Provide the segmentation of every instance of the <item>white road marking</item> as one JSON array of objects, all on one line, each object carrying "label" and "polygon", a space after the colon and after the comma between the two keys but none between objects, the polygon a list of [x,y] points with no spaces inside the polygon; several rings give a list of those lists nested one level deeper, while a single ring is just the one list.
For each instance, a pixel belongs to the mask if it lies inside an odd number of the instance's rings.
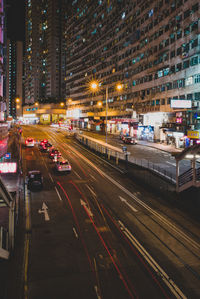
[{"label": "white road marking", "polygon": [[98,181],[97,180],[94,176],[90,174],[90,175],[93,179],[94,181]]},{"label": "white road marking", "polygon": [[119,224],[122,231],[122,232],[137,249],[143,257],[147,262],[155,271],[161,278],[175,296],[177,298],[187,299],[187,298],[175,283],[159,265],[145,249],[139,242],[124,225],[121,221],[118,221]]},{"label": "white road marking", "polygon": [[55,189],[60,201],[62,201],[62,199],[56,187],[55,188]]},{"label": "white road marking", "polygon": [[81,180],[81,176],[74,170],[75,175],[79,177]]},{"label": "white road marking", "polygon": [[127,200],[120,196],[119,195],[120,200],[126,204],[132,211],[137,212],[137,208],[136,210],[131,204],[129,204]]},{"label": "white road marking", "polygon": [[86,202],[85,202],[81,199],[80,198],[80,202],[83,207],[84,205],[84,209],[85,208],[87,212],[90,217],[93,217],[93,215],[91,211],[87,206]]},{"label": "white road marking", "polygon": [[120,184],[115,180],[97,167],[96,167],[94,163],[93,163],[88,159],[70,146],[68,144],[68,146],[75,154],[81,158],[97,171],[100,175],[105,177],[106,178],[125,193],[132,198],[139,204],[145,208],[145,209],[151,213],[160,220],[167,225],[183,238],[188,242],[195,248],[198,249],[200,248],[199,244],[187,235],[181,230],[180,230],[172,223],[149,206],[146,204],[131,192]]},{"label": "white road marking", "polygon": [[49,215],[48,214],[48,210],[47,212],[48,208],[47,206],[43,201],[42,208],[43,209],[38,210],[38,213],[41,214],[43,213],[45,217],[45,221],[49,221],[50,219]]},{"label": "white road marking", "polygon": [[48,173],[50,178],[53,183],[54,181],[50,173]]},{"label": "white road marking", "polygon": [[97,286],[95,284],[94,288],[98,299],[101,299],[101,296],[99,295],[99,291]]},{"label": "white road marking", "polygon": [[96,193],[95,193],[89,185],[87,185],[88,190],[89,189],[93,196],[97,197]]},{"label": "white road marking", "polygon": [[76,238],[78,239],[78,235],[75,228],[73,226],[73,230]]}]

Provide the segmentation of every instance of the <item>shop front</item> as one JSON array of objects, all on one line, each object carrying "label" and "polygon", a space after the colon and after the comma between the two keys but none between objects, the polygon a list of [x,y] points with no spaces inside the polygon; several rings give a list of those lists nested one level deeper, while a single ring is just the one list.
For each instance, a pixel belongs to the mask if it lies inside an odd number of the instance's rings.
[{"label": "shop front", "polygon": [[128,119],[112,119],[108,121],[108,132],[114,134],[118,134],[129,135],[133,137],[136,137],[137,135],[138,121],[135,119],[129,118],[131,119],[126,118]]},{"label": "shop front", "polygon": [[185,141],[184,137],[184,133],[182,132],[177,132],[171,131],[173,132],[167,131],[166,133],[167,139],[166,137],[167,144],[172,145],[174,145],[176,149],[177,148],[184,148],[185,146],[184,141]]},{"label": "shop front", "polygon": [[200,144],[200,130],[188,130],[187,132],[187,136],[189,140],[189,145],[191,145]]},{"label": "shop front", "polygon": [[154,141],[154,127],[152,126],[138,126],[137,135],[137,139],[142,140],[144,140],[152,142]]}]

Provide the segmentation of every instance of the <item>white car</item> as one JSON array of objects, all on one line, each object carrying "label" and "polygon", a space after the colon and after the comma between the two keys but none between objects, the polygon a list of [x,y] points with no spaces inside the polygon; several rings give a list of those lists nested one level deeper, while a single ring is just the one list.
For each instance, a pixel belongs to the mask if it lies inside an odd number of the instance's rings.
[{"label": "white car", "polygon": [[33,138],[29,137],[25,140],[25,143],[26,147],[34,147],[35,142]]},{"label": "white car", "polygon": [[55,167],[58,172],[71,172],[71,166],[68,160],[59,160],[55,163]]}]

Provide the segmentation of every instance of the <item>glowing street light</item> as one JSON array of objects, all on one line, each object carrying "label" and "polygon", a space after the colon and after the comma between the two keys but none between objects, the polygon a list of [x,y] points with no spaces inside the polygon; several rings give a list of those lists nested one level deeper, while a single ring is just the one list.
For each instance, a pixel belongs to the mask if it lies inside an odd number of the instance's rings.
[{"label": "glowing street light", "polygon": [[72,99],[70,98],[69,98],[65,101],[69,104],[73,103],[72,102]]},{"label": "glowing street light", "polygon": [[116,86],[117,91],[122,91],[123,87],[124,86],[120,83],[119,82]]},{"label": "glowing street light", "polygon": [[63,101],[62,103],[61,101],[60,106],[63,107],[64,105]]},{"label": "glowing street light", "polygon": [[16,103],[20,103],[20,98],[18,97],[15,99]]},{"label": "glowing street light", "polygon": [[102,101],[98,101],[97,103],[98,107],[102,107],[102,103],[103,105]]}]

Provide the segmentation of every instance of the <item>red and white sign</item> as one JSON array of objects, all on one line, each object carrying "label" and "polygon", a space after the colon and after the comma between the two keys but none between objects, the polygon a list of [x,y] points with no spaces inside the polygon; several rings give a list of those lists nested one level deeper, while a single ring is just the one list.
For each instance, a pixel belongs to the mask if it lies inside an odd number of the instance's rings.
[{"label": "red and white sign", "polygon": [[1,163],[0,164],[0,173],[16,173],[17,169],[17,163],[15,162],[3,162]]}]

